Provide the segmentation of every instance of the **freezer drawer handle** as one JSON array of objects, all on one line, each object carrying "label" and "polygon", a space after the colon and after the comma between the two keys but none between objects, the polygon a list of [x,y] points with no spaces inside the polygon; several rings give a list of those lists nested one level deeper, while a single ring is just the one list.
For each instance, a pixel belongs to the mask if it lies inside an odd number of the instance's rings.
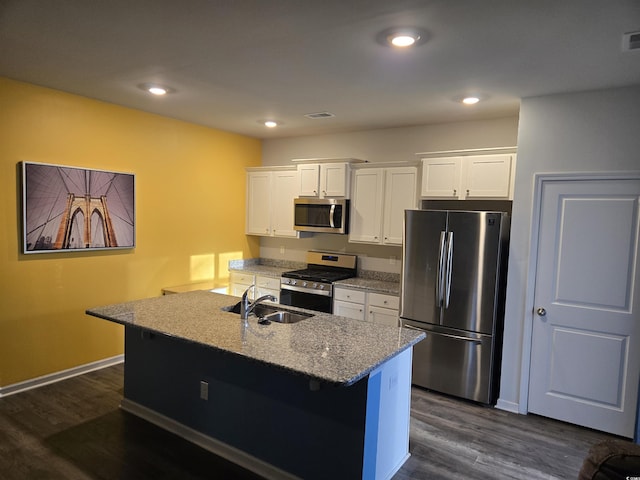
[{"label": "freezer drawer handle", "polygon": [[455,335],[442,333],[438,333],[439,335],[457,340],[460,340],[476,344],[482,344],[481,340],[476,339],[472,338]]},{"label": "freezer drawer handle", "polygon": [[427,334],[428,334],[428,332],[420,328],[412,326],[413,325],[404,324],[403,327],[414,330]]}]

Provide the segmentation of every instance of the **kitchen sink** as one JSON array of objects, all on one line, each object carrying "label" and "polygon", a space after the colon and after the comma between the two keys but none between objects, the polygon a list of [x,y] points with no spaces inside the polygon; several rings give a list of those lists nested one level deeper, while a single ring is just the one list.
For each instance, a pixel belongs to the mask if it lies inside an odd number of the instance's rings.
[{"label": "kitchen sink", "polygon": [[[259,323],[267,323],[271,322],[284,323],[296,323],[300,321],[315,316],[312,314],[288,310],[282,308],[278,305],[258,304],[260,305],[256,305],[252,313],[258,318]],[[240,314],[240,301],[237,304],[222,308],[223,311],[234,313]]]}]

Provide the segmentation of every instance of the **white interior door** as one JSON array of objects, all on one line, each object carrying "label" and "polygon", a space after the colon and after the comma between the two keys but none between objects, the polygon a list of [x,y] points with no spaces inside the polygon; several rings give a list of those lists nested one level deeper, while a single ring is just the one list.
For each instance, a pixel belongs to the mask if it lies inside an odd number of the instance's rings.
[{"label": "white interior door", "polygon": [[640,179],[620,180],[556,180],[544,182],[542,188],[534,305],[528,411],[546,416],[627,437],[634,435],[640,368],[640,346],[639,231]]}]

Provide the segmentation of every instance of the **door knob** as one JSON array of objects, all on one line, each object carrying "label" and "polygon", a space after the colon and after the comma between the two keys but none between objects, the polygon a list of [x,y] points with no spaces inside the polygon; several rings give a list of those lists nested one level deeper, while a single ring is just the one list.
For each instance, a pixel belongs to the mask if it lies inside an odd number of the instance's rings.
[{"label": "door knob", "polygon": [[546,316],[546,311],[543,307],[539,307],[536,311],[537,315],[542,317]]}]

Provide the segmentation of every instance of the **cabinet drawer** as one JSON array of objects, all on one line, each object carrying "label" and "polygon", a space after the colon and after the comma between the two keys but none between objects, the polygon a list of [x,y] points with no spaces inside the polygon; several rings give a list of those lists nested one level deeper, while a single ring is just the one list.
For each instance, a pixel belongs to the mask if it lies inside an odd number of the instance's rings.
[{"label": "cabinet drawer", "polygon": [[346,288],[336,288],[333,292],[333,298],[337,300],[342,300],[346,302],[351,302],[362,303],[364,306],[365,292],[358,290],[350,290]]},{"label": "cabinet drawer", "polygon": [[342,288],[335,288],[334,293],[334,298],[335,300],[351,302],[360,303],[364,305],[365,301],[365,292],[363,291],[346,289]]},{"label": "cabinet drawer", "polygon": [[280,277],[276,278],[263,276],[256,276],[256,284],[259,288],[263,289],[278,290],[279,292],[280,286]]},{"label": "cabinet drawer", "polygon": [[254,276],[251,274],[236,272],[231,272],[230,279],[231,283],[238,284],[246,285],[248,286],[254,284]]},{"label": "cabinet drawer", "polygon": [[374,306],[391,309],[398,310],[399,308],[399,297],[391,295],[377,293],[369,293],[369,305]]}]

